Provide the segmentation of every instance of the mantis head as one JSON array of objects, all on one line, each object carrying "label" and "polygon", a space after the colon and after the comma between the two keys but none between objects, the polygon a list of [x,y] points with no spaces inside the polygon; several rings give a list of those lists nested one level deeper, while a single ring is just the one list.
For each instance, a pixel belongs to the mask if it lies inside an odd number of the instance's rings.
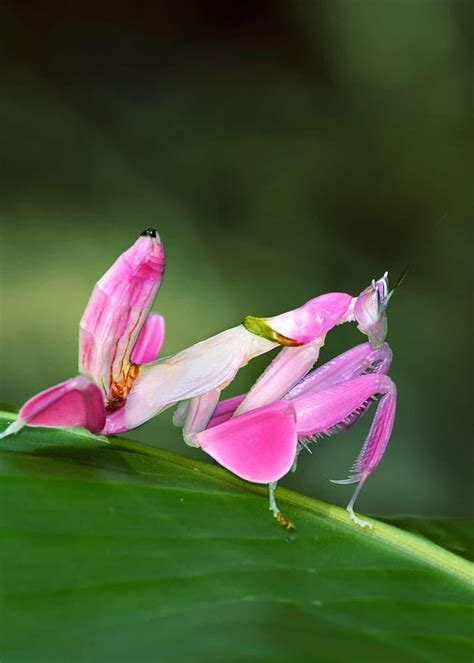
[{"label": "mantis head", "polygon": [[357,297],[354,308],[354,316],[358,324],[358,329],[368,336],[370,344],[375,348],[383,346],[387,333],[387,322],[386,309],[391,296],[394,292],[389,290],[388,276],[388,272],[386,272],[378,281],[373,280],[371,284]]}]

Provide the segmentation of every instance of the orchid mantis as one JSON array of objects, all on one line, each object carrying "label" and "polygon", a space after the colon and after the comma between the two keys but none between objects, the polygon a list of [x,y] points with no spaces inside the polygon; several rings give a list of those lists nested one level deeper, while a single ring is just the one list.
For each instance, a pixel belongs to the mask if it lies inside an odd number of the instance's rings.
[{"label": "orchid mantis", "polygon": [[[329,435],[354,423],[377,395],[382,397],[365,444],[353,468],[353,475],[341,483],[359,483],[348,506],[351,518],[363,526],[367,524],[356,517],[352,508],[363,484],[379,463],[390,437],[395,414],[396,389],[388,374],[392,354],[385,340],[387,327],[385,310],[391,295],[386,274],[356,297],[343,293],[328,293],[312,299],[297,309],[271,318],[246,317],[243,323],[168,357],[157,359],[164,337],[163,316],[148,313],[163,278],[165,262],[164,248],[155,229],[150,227],[117,260],[96,285],[80,323],[79,375],[42,392],[25,403],[16,419],[0,436],[16,433],[26,424],[33,426],[83,426],[92,432],[113,435],[136,427],[170,407],[178,404],[173,422],[184,427],[184,441],[200,448],[222,465],[244,479],[269,485],[271,510],[281,523],[287,523],[277,508],[274,493],[277,481],[295,466],[297,456],[302,447],[319,435]],[[310,373],[328,332],[336,325],[356,320],[359,330],[370,339]],[[247,394],[219,402],[222,390],[230,384],[241,367],[277,346],[285,346]]]},{"label": "orchid mantis", "polygon": [[[386,274],[356,297],[343,293],[329,293],[310,300],[299,308],[272,318],[246,317],[242,324],[199,343],[181,352],[143,367],[125,406],[124,421],[129,428],[135,427],[173,405],[180,403],[174,418],[175,424],[184,426],[184,439],[188,444],[199,447],[222,465],[244,479],[269,485],[271,511],[281,523],[287,522],[276,505],[274,494],[277,481],[290,470],[302,445],[319,435],[329,435],[355,422],[378,395],[381,399],[374,422],[361,453],[354,466],[353,475],[341,483],[359,483],[348,506],[350,517],[361,526],[369,525],[354,514],[354,503],[364,483],[380,462],[391,435],[396,407],[396,387],[387,375],[391,360],[391,351],[385,340],[387,329],[386,308],[391,295]],[[349,321],[357,321],[359,330],[368,336],[369,341],[338,357],[305,378],[317,360],[326,335],[334,326]],[[232,381],[238,370],[254,357],[278,346],[285,346],[247,394],[219,403],[221,391]]]}]

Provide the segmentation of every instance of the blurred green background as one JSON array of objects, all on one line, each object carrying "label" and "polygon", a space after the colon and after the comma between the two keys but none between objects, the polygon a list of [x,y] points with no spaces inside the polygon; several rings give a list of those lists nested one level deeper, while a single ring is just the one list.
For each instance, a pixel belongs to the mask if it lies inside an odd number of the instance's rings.
[{"label": "blurred green background", "polygon": [[[399,413],[388,454],[362,493],[358,509],[372,513],[465,514],[470,511],[471,375],[469,366],[471,327],[468,317],[471,254],[468,231],[472,170],[469,50],[472,3],[446,0],[385,0],[228,3],[195,0],[143,3],[3,3],[1,18],[2,69],[0,179],[1,249],[1,400],[18,405],[34,393],[73,374],[77,363],[77,325],[94,283],[143,228],[156,224],[168,250],[167,273],[155,307],[167,316],[166,355],[239,322],[245,314],[270,315],[288,310],[327,290],[346,290],[355,294],[387,269],[395,279],[406,264],[411,272],[389,307],[389,340],[394,350],[393,377],[399,388]],[[350,431],[316,444],[284,484],[331,502],[346,504],[352,489],[328,483],[329,478],[344,478],[363,441],[371,414]],[[168,412],[130,435],[137,439],[182,453],[200,455],[186,448]],[[321,357],[322,361],[363,340],[353,325],[331,332]],[[246,391],[270,358],[256,360],[241,372],[228,393]]]}]

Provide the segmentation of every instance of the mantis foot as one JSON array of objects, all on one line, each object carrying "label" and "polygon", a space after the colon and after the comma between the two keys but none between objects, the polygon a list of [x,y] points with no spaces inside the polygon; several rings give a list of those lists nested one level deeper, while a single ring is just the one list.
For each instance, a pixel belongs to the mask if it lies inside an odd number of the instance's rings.
[{"label": "mantis foot", "polygon": [[347,510],[350,518],[352,521],[361,527],[364,528],[372,529],[373,527],[371,523],[365,520],[360,518],[355,514],[353,510],[348,508]]},{"label": "mantis foot", "polygon": [[295,525],[280,511],[277,511],[279,512],[273,514],[276,519],[278,524],[285,529],[290,531],[296,529]]},{"label": "mantis foot", "polygon": [[279,525],[285,529],[290,530],[294,530],[295,526],[280,510],[277,504],[275,496],[276,486],[277,488],[277,482],[275,481],[268,484],[269,492],[269,510],[272,511],[274,517],[277,521]]}]

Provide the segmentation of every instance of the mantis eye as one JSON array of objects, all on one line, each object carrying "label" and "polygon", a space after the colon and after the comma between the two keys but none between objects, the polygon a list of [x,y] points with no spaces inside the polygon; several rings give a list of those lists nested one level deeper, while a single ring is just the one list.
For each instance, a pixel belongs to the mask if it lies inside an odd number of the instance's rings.
[{"label": "mantis eye", "polygon": [[377,290],[377,304],[379,312],[380,313],[381,313],[384,307],[382,297],[379,290]]},{"label": "mantis eye", "polygon": [[372,283],[372,289],[373,289],[379,314],[380,315],[386,309],[392,290],[390,293],[389,289],[388,272],[385,272],[383,276],[377,281],[373,280]]}]

